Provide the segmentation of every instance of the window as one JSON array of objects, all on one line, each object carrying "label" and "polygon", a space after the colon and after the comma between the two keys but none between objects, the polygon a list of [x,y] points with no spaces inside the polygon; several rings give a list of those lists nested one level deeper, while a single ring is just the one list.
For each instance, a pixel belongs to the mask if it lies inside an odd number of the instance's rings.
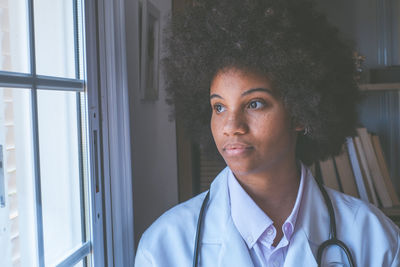
[{"label": "window", "polygon": [[90,211],[92,207],[91,189],[88,160],[87,100],[84,53],[82,0],[0,0],[0,248],[0,265],[4,267],[19,266],[91,266],[92,231]]}]

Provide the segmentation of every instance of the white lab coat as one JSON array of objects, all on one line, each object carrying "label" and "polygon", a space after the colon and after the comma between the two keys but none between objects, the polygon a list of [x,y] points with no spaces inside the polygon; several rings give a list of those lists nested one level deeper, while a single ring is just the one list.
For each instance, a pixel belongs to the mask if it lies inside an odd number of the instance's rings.
[{"label": "white lab coat", "polygon": [[[355,266],[368,267],[386,266],[399,267],[400,263],[399,249],[400,245],[399,228],[378,209],[360,200],[329,189],[327,189],[334,207],[336,218],[338,239],[344,242],[350,249],[355,262]],[[149,227],[143,235],[139,244],[135,261],[135,267],[192,267],[192,262],[197,222],[200,208],[206,193],[202,193],[186,202],[180,204],[166,212]],[[210,198],[205,211],[201,241],[199,266],[216,267],[241,267],[254,266],[248,249],[231,218],[227,181],[228,167],[216,177],[210,188]],[[316,257],[318,246],[329,238],[329,215],[322,194],[308,169],[305,176],[305,185],[301,205],[295,227],[294,233],[291,239],[285,261],[284,266],[317,266]],[[323,266],[347,266],[347,261],[342,259],[344,255],[338,248],[331,248],[326,252]],[[330,265],[326,263],[341,262],[345,265]]]}]

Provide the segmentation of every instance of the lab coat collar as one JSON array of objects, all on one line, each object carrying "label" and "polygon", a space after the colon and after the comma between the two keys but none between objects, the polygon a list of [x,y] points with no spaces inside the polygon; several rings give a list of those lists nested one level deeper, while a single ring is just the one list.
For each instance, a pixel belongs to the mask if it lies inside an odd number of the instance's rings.
[{"label": "lab coat collar", "polygon": [[[204,227],[202,241],[202,246],[212,245],[220,249],[217,266],[254,266],[248,250],[247,246],[233,223],[230,213],[230,206],[228,188],[228,177],[229,169],[227,167],[219,174],[210,187],[210,198],[206,213],[205,212]],[[215,246],[217,244],[221,246]]]},{"label": "lab coat collar", "polygon": [[317,266],[316,257],[319,245],[329,238],[329,214],[327,211],[323,197],[316,182],[309,169],[307,169],[304,191],[298,216],[295,227],[294,233],[292,237],[286,257],[284,266],[298,266],[300,262],[302,266]]},{"label": "lab coat collar", "polygon": [[222,234],[225,232],[230,220],[231,220],[230,209],[229,197],[227,180],[229,169],[227,166],[215,179],[212,183],[210,187],[210,197],[206,209],[204,219],[204,228],[203,232],[202,243],[212,243],[210,244],[222,243],[224,235]]},{"label": "lab coat collar", "polygon": [[[234,224],[230,212],[230,208],[228,188],[228,175],[229,169],[227,167],[219,174],[211,185],[210,190],[210,199],[205,213],[203,234],[202,241],[203,246],[220,244],[218,266],[251,266],[253,265],[248,248]],[[291,239],[284,266],[296,266],[300,263],[304,266],[317,266],[316,259],[316,254],[319,245],[329,238],[329,215],[321,192],[309,169],[307,169],[305,177],[305,182],[301,205],[295,227],[294,233]]]},{"label": "lab coat collar", "polygon": [[308,168],[307,170],[305,190],[303,196],[302,203],[299,212],[299,223],[297,224],[298,228],[303,230],[310,242],[318,245],[329,239],[329,213],[322,194],[315,179],[312,175],[310,170]]}]

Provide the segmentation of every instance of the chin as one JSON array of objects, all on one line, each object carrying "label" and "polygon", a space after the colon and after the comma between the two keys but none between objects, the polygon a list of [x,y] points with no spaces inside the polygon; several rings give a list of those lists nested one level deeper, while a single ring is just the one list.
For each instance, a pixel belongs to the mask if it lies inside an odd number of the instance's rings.
[{"label": "chin", "polygon": [[246,163],[239,163],[237,162],[231,163],[227,161],[224,162],[226,162],[228,166],[236,176],[241,176],[249,174],[256,172],[256,170],[255,166],[252,166],[252,164]]}]

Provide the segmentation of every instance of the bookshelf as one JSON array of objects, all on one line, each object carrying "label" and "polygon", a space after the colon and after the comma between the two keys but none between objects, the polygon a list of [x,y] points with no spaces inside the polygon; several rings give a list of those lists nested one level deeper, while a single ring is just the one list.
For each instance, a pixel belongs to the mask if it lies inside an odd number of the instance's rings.
[{"label": "bookshelf", "polygon": [[[367,83],[359,86],[363,96],[359,109],[360,119],[361,124],[369,130],[379,136],[382,144],[382,149],[386,159],[392,181],[395,189],[398,196],[400,196],[400,168],[399,164],[400,158],[400,83]],[[388,208],[382,208],[383,212],[396,223],[400,226],[400,205]]]},{"label": "bookshelf", "polygon": [[380,137],[382,144],[382,148],[386,158],[392,179],[398,195],[400,195],[400,164],[398,164],[400,160],[400,83],[388,83],[372,84],[362,84],[359,86],[362,93],[363,97],[359,107],[360,121],[363,126]]},{"label": "bookshelf", "polygon": [[361,91],[366,92],[371,91],[380,92],[392,90],[399,91],[400,89],[400,83],[382,83],[372,84],[368,83],[370,84],[360,84],[359,87]]}]

